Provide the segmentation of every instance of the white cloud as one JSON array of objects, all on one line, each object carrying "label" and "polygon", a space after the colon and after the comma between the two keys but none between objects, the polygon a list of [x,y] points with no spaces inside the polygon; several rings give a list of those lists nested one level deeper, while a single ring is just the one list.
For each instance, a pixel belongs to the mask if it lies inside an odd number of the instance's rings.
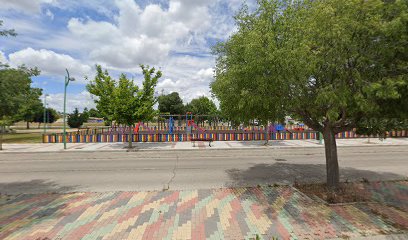
[{"label": "white cloud", "polygon": [[[64,1],[58,0],[24,0],[18,1],[0,0],[0,9],[12,9],[31,11],[34,17],[26,15],[22,18],[7,14],[5,21],[9,28],[15,28],[19,35],[17,41],[6,39],[7,45],[12,49],[23,49],[8,55],[11,64],[18,65],[23,63],[29,66],[38,66],[42,71],[42,75],[48,75],[52,76],[48,81],[53,81],[54,77],[64,75],[66,67],[81,81],[83,75],[87,75],[91,78],[95,75],[91,67],[96,63],[101,64],[111,72],[124,71],[130,73],[140,73],[139,63],[148,64],[162,70],[164,75],[158,85],[158,93],[163,89],[165,92],[178,91],[185,102],[202,95],[210,96],[209,85],[213,78],[214,57],[210,55],[210,44],[217,40],[227,39],[236,28],[232,16],[241,6],[242,0],[169,0],[164,4],[154,4],[150,1],[146,4],[139,4],[134,0],[89,0],[85,1],[77,0]],[[70,16],[65,28],[56,29],[47,26],[57,21],[48,21],[55,14],[66,10],[66,16]],[[55,8],[60,10],[51,12],[47,4],[51,4]],[[253,5],[254,0],[248,0],[249,6]],[[135,75],[140,84],[140,75]],[[84,8],[88,11],[75,11]],[[92,11],[99,17],[93,16]],[[156,2],[165,2],[161,0]]]},{"label": "white cloud", "polygon": [[64,54],[59,54],[52,51],[43,49],[39,50],[35,50],[31,48],[28,48],[9,54],[9,61],[12,66],[18,66],[24,64],[29,67],[38,67],[42,71],[42,75],[57,76],[65,75],[65,68],[69,69],[78,80],[82,80],[84,76],[92,73],[92,68],[89,66],[84,64],[68,55]]},{"label": "white cloud", "polygon": [[164,91],[167,94],[174,91],[179,92],[182,99],[186,103],[197,97],[204,96],[211,97],[209,85],[212,80],[213,71],[212,67],[214,63],[214,58],[212,57],[205,58],[188,56],[184,56],[182,57],[174,57],[168,61],[166,66],[162,67],[164,75],[163,79],[159,81],[157,86],[158,92]]},{"label": "white cloud", "polygon": [[54,20],[54,15],[48,8],[45,13],[45,15],[51,19],[52,20]]},{"label": "white cloud", "polygon": [[75,39],[81,39],[81,43],[77,46],[85,51],[89,51],[89,56],[93,61],[103,63],[110,67],[117,69],[134,69],[141,63],[153,65],[164,62],[169,56],[171,50],[176,51],[181,49],[186,44],[191,43],[190,39],[198,34],[203,34],[211,26],[210,22],[211,18],[208,7],[208,2],[198,1],[170,0],[168,9],[164,9],[160,5],[154,4],[148,4],[143,10],[134,0],[115,0],[116,6],[119,10],[114,23],[105,21],[95,21],[91,19],[85,19],[72,18],[68,24],[68,29]]},{"label": "white cloud", "polygon": [[[71,113],[76,108],[78,108],[81,112],[86,106],[89,110],[91,108],[95,108],[95,104],[93,99],[90,93],[86,91],[84,91],[78,94],[67,94],[67,102],[66,109],[67,113]],[[47,102],[49,105],[49,107],[53,108],[60,112],[64,111],[63,110],[64,93],[59,93],[57,94],[50,94],[47,98]]]},{"label": "white cloud", "polygon": [[51,4],[56,2],[56,0],[0,0],[0,9],[5,10],[9,10],[13,9],[19,11],[27,13],[39,13],[41,10],[41,5],[44,4]]},{"label": "white cloud", "polygon": [[4,63],[3,64],[8,62],[6,56],[5,55],[1,50],[0,52],[0,63]]},{"label": "white cloud", "polygon": [[199,71],[198,71],[197,75],[201,80],[202,81],[208,80],[213,78],[214,74],[214,69],[212,68],[208,68],[206,69],[202,69]]}]

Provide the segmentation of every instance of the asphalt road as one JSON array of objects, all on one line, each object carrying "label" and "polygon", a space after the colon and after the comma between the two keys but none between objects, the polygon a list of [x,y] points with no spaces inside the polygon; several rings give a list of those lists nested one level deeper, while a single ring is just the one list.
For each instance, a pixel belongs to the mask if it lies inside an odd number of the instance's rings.
[{"label": "asphalt road", "polygon": [[[122,152],[72,152],[50,153],[0,153],[0,193],[5,194],[90,191],[94,192],[117,191],[203,189],[237,186],[254,186],[258,184],[290,183],[294,181],[305,182],[325,182],[324,148],[283,148],[279,149],[216,150],[192,151]],[[385,180],[406,179],[408,175],[408,146],[386,146],[382,147],[339,147],[339,157],[341,169],[341,179],[346,180],[360,180],[365,178],[371,181],[376,180]]]}]

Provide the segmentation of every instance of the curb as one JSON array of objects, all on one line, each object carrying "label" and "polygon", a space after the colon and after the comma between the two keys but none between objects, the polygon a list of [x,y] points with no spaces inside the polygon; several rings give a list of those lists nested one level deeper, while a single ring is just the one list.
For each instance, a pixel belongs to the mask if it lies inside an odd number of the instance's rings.
[{"label": "curb", "polygon": [[[223,148],[211,148],[201,149],[197,148],[187,149],[134,149],[133,151],[129,151],[126,149],[118,149],[116,150],[112,149],[100,150],[96,149],[88,150],[61,150],[63,149],[53,151],[49,150],[50,151],[8,151],[6,150],[0,151],[0,154],[13,154],[36,153],[75,153],[98,152],[130,152],[128,153],[137,152],[166,152],[189,151],[223,151],[246,150],[262,150],[285,149],[299,149],[320,148],[324,148],[324,145],[319,145],[315,146],[284,146],[250,147]],[[338,149],[345,148],[350,148],[365,147],[369,148],[376,147],[395,147],[408,146],[408,145],[404,144],[395,144],[391,145],[359,145],[341,146],[337,146]]]}]

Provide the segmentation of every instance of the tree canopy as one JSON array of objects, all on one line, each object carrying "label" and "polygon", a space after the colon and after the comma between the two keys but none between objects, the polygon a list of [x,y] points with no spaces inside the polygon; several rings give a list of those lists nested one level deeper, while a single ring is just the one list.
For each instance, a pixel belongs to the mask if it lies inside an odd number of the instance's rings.
[{"label": "tree canopy", "polygon": [[[133,80],[127,78],[126,74],[121,74],[119,80],[117,81],[110,77],[108,72],[102,70],[101,66],[97,66],[97,74],[94,80],[86,86],[90,93],[97,97],[95,100],[96,106],[101,115],[106,119],[128,126],[133,126],[135,122],[148,121],[152,119],[156,112],[153,108],[157,101],[156,97],[154,96],[155,90],[158,80],[162,75],[161,71],[156,71],[155,68],[151,68],[148,66],[140,65],[144,79],[142,88],[140,88],[135,84]],[[132,131],[130,131],[129,142],[129,147],[132,147]]]},{"label": "tree canopy", "polygon": [[185,110],[182,99],[180,98],[179,93],[175,92],[173,92],[167,95],[162,95],[158,97],[158,110],[162,113],[167,113],[176,115],[185,113]]},{"label": "tree canopy", "polygon": [[113,122],[114,110],[114,101],[111,100],[114,98],[114,91],[116,82],[109,74],[107,70],[103,71],[102,67],[100,65],[96,65],[96,75],[93,81],[90,82],[86,87],[91,94],[96,97],[94,100],[96,104],[96,108],[98,111],[101,117],[103,117],[105,121],[109,122]]},{"label": "tree canopy", "polygon": [[[38,94],[38,89],[31,88],[31,77],[39,74],[38,69],[29,69],[23,66],[18,68],[10,68],[6,66],[1,66],[0,71],[0,135],[3,131],[6,126],[10,126],[14,122],[22,119],[22,113],[27,113],[28,112],[23,110],[25,105],[26,107],[35,96],[34,95]],[[2,148],[2,140],[0,136],[0,151]]]},{"label": "tree canopy", "polygon": [[89,116],[87,115],[87,111],[83,112],[82,114],[80,113],[79,112],[78,108],[75,108],[73,112],[73,113],[68,115],[68,119],[67,124],[72,128],[80,128],[83,124],[84,123],[88,120]]},{"label": "tree canopy", "polygon": [[26,96],[26,98],[21,107],[18,114],[19,116],[19,120],[23,120],[28,123],[27,124],[27,130],[29,127],[29,123],[34,121],[37,112],[43,111],[44,107],[42,101],[41,102],[40,97],[42,94],[42,89],[36,88],[30,88]]},{"label": "tree canopy", "polygon": [[217,114],[217,108],[214,102],[207,97],[203,96],[202,97],[196,98],[186,105],[186,109],[188,112],[192,112],[193,114],[204,115],[213,115]]},{"label": "tree canopy", "polygon": [[[56,110],[52,108],[46,108],[45,110],[43,105],[41,108],[42,109],[37,109],[34,116],[34,122],[39,123],[39,124],[38,128],[40,125],[40,123],[54,123],[59,117],[59,116]],[[45,120],[44,117],[44,110],[45,112]]]},{"label": "tree canopy", "polygon": [[339,174],[335,134],[358,127],[363,127],[362,120],[368,116],[376,116],[383,111],[386,117],[404,117],[408,113],[396,104],[406,101],[407,72],[408,10],[407,1],[401,0],[390,1],[374,0],[361,1],[357,0],[323,0],[293,1],[259,0],[257,10],[251,14],[245,6],[236,17],[238,30],[229,40],[216,46],[213,51],[217,56],[215,80],[211,85],[213,94],[219,99],[222,111],[232,118],[243,120],[253,119],[278,121],[287,115],[301,120],[310,127],[323,133],[325,142],[327,173],[327,184],[334,190],[339,184]]}]

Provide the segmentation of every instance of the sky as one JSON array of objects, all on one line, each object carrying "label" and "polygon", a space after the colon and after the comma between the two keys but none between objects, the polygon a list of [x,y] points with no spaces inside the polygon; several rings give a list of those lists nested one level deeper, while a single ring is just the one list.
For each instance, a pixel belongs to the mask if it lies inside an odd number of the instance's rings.
[{"label": "sky", "polygon": [[[71,112],[74,108],[95,107],[92,96],[86,91],[87,77],[92,80],[95,75],[95,65],[99,64],[116,78],[123,72],[140,85],[143,79],[139,65],[144,64],[160,70],[164,73],[157,86],[157,94],[178,91],[185,103],[199,96],[211,96],[209,85],[213,78],[215,58],[211,53],[211,47],[218,42],[227,40],[236,29],[233,17],[242,6],[243,0],[74,0],[0,0],[0,20],[4,21],[3,29],[16,29],[17,37],[0,38],[0,61],[14,67],[24,64],[29,67],[38,67],[41,71],[41,75],[33,78],[33,86],[44,89],[44,93],[48,94],[47,101],[50,107],[62,112],[65,70],[66,68],[77,81],[70,83],[67,92],[67,109]],[[249,6],[254,5],[255,0],[246,0]]]}]

